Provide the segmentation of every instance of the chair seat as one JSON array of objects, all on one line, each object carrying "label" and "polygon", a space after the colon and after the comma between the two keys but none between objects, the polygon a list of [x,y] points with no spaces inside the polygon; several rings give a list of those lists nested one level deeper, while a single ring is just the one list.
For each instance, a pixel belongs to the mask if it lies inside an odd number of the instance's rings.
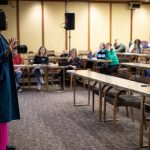
[{"label": "chair seat", "polygon": [[118,97],[119,105],[122,106],[129,106],[137,108],[140,108],[141,104],[141,102],[139,98],[135,96],[129,95],[121,95]]},{"label": "chair seat", "polygon": [[[134,96],[128,95],[120,95],[118,98],[118,102],[117,106],[128,106],[138,108],[140,108],[140,103],[141,105],[140,99]],[[114,97],[108,96],[105,97],[106,102],[107,102],[113,105],[114,103],[114,99],[115,101]]]},{"label": "chair seat", "polygon": [[112,90],[111,88],[107,94],[107,96],[109,96],[113,98],[115,98],[115,96],[122,90],[120,89],[112,88]]}]

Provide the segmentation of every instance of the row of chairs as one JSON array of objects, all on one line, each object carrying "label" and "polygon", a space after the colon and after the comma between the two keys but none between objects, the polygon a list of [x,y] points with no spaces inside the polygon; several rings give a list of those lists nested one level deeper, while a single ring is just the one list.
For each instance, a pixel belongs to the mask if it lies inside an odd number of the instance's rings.
[{"label": "row of chairs", "polygon": [[[129,110],[128,110],[130,107],[132,119],[134,122],[134,119],[133,108],[140,109],[141,103],[140,98],[133,93],[129,91],[127,91],[123,89],[119,89],[115,87],[106,85],[103,85],[101,89],[102,93],[101,97],[103,98],[103,102],[100,102],[101,106],[103,103],[104,107],[103,105],[104,112],[103,117],[103,121],[106,122],[107,102],[108,103],[112,105],[113,105],[113,121],[112,125],[113,127],[113,131],[116,131],[116,119],[117,113],[119,109],[119,107],[123,107],[125,108],[127,117],[129,117]],[[95,95],[99,95],[99,88],[97,85],[97,83],[95,83],[92,88],[92,103],[93,113],[95,109]],[[146,113],[150,113],[150,98],[147,98],[145,104],[145,115],[144,124],[146,129],[146,120],[150,121],[148,120],[150,119],[146,119]],[[126,73],[126,78],[124,75],[123,78],[129,79],[130,75]],[[150,78],[147,78],[146,81],[148,83],[150,83]],[[149,138],[150,136],[150,128],[149,129]],[[142,81],[145,83],[145,79]],[[120,75],[119,73],[120,77],[122,77],[121,74]],[[101,113],[100,115],[102,115]],[[150,126],[150,122],[149,125]],[[102,109],[102,106],[101,107]],[[150,146],[150,143],[149,144]]]}]

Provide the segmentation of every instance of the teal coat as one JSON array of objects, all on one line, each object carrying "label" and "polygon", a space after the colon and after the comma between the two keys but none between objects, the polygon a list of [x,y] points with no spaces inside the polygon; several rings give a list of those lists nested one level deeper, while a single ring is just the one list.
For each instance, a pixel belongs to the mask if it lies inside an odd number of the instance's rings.
[{"label": "teal coat", "polygon": [[4,123],[9,122],[13,120],[20,119],[19,107],[18,103],[18,99],[16,89],[15,81],[14,76],[14,72],[12,60],[12,57],[11,52],[8,57],[5,53],[8,48],[8,44],[7,42],[1,34],[0,36],[0,123]]}]

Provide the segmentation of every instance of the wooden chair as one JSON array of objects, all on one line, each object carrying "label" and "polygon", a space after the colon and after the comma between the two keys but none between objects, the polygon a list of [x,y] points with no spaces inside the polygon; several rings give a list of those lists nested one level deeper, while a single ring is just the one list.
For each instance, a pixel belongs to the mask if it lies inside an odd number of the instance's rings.
[{"label": "wooden chair", "polygon": [[[150,113],[150,102],[146,102],[145,105],[145,109],[144,107],[145,110],[144,111],[148,113]],[[150,118],[146,118],[146,119],[149,123],[148,127],[149,125],[149,135],[148,138],[149,136],[148,145],[149,145],[148,148],[150,150]]]},{"label": "wooden chair", "polygon": [[55,50],[47,50],[47,56],[50,57],[55,56]]},{"label": "wooden chair", "polygon": [[[114,93],[110,91],[115,89],[111,88],[107,90],[104,96],[104,123],[106,120],[106,103],[108,103],[112,105],[113,105],[113,129],[115,132],[116,126],[116,117],[117,109],[120,107],[125,107],[126,109],[126,111],[128,111],[127,108],[130,107],[131,107],[132,118],[133,122],[134,121],[133,112],[133,108],[132,110],[133,106],[134,108],[138,108],[139,110],[140,106],[141,103],[140,100],[138,97],[132,95],[128,95],[127,91],[123,90],[121,90],[116,94],[111,94]],[[128,112],[127,113],[128,115]]]},{"label": "wooden chair", "polygon": [[[98,95],[98,97],[100,93],[99,92],[99,86],[98,88],[97,83],[96,81],[92,87],[92,111],[95,112],[95,95]],[[104,92],[107,91],[105,90],[111,86],[105,85],[103,85],[101,89],[102,98],[104,96]]]}]

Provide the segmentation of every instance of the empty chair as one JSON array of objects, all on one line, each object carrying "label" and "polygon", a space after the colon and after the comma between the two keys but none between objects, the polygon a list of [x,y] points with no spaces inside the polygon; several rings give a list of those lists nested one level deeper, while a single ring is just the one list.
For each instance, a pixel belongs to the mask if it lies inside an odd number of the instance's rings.
[{"label": "empty chair", "polygon": [[[145,112],[150,113],[150,101],[149,101],[145,103],[145,109],[144,107],[145,111]],[[146,118],[147,121],[149,121],[149,143],[148,141],[149,145],[149,150],[150,150],[150,118]]]},{"label": "empty chair", "polygon": [[[110,89],[106,91],[104,98],[104,123],[106,120],[106,103],[108,103],[112,105],[113,105],[114,109],[113,107],[113,129],[115,132],[116,126],[116,115],[118,107],[125,107],[127,111],[128,106],[129,107],[133,108],[131,107],[138,108],[139,110],[141,103],[140,99],[136,96],[131,95],[127,95],[127,91],[123,90],[121,90],[116,94],[112,95],[113,92],[110,91],[115,89]],[[133,111],[131,108],[132,116],[132,118],[134,121],[133,116]]]}]

